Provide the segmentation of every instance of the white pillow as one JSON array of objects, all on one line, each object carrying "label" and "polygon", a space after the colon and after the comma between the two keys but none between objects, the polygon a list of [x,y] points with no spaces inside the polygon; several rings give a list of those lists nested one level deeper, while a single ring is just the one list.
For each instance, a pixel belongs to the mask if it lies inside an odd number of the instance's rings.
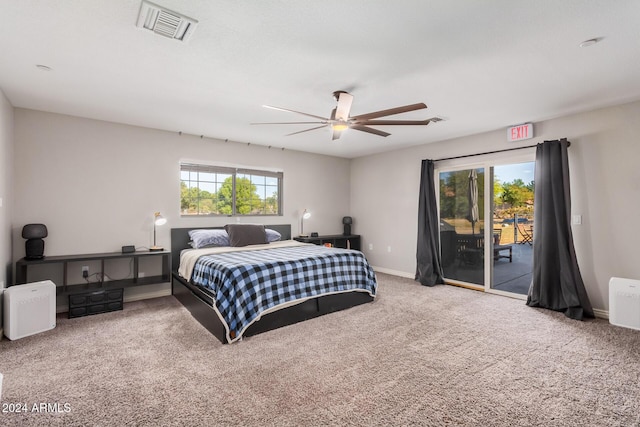
[{"label": "white pillow", "polygon": [[228,234],[224,229],[197,229],[188,231],[191,239],[191,246],[197,249],[210,246],[230,246],[230,242]]},{"label": "white pillow", "polygon": [[266,232],[267,242],[272,243],[270,242],[280,241],[282,237],[280,233],[275,230],[267,228],[266,227],[265,232]]}]

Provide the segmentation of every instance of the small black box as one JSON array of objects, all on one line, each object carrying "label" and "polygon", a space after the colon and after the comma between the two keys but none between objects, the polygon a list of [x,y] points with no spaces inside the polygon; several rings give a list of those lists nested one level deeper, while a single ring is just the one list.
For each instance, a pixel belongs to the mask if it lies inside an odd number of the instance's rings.
[{"label": "small black box", "polygon": [[122,253],[132,253],[136,251],[135,246],[131,245],[126,245],[128,246],[122,246]]},{"label": "small black box", "polygon": [[68,317],[72,318],[102,313],[119,310],[123,310],[123,288],[115,288],[90,292],[71,294],[69,296],[69,310]]}]

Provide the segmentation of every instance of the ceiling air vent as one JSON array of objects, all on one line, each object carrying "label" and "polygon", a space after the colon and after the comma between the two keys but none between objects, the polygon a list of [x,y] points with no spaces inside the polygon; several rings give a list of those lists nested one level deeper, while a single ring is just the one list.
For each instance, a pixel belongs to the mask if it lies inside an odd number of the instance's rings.
[{"label": "ceiling air vent", "polygon": [[197,25],[198,21],[162,7],[150,2],[143,0],[141,4],[140,12],[137,21],[137,27],[148,29],[160,35],[185,42],[190,38]]}]

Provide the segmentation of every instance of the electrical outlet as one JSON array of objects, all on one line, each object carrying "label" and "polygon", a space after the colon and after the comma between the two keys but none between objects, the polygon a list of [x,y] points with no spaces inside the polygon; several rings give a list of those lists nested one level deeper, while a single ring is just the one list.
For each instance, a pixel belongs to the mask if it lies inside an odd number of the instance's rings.
[{"label": "electrical outlet", "polygon": [[82,266],[82,276],[83,278],[87,278],[89,275],[89,266]]},{"label": "electrical outlet", "polygon": [[387,248],[387,252],[390,253],[391,253],[391,246],[388,246]]},{"label": "electrical outlet", "polygon": [[139,278],[143,278],[145,277],[145,273],[143,272],[139,272],[138,275]]},{"label": "electrical outlet", "polygon": [[371,242],[369,245],[369,250],[373,250],[373,245]]}]

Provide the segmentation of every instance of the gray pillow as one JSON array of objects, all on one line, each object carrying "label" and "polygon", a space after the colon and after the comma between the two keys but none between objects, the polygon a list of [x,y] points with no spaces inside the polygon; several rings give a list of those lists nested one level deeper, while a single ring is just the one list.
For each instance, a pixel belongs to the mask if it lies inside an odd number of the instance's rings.
[{"label": "gray pillow", "polygon": [[236,247],[258,244],[263,244],[268,243],[267,240],[264,225],[256,224],[228,224],[224,227],[228,234],[231,246]]},{"label": "gray pillow", "polygon": [[196,229],[188,231],[191,239],[191,246],[197,249],[212,246],[231,246],[228,233],[222,229]]}]

